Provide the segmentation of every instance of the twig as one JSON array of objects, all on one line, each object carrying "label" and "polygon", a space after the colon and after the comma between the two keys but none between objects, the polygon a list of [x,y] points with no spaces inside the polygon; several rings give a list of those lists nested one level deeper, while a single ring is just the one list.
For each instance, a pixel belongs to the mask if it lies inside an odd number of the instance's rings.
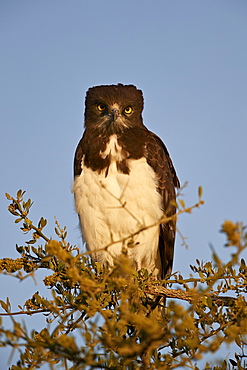
[{"label": "twig", "polygon": [[177,299],[184,300],[190,303],[201,303],[204,297],[209,297],[216,305],[220,306],[224,305],[227,306],[231,306],[236,299],[236,298],[228,296],[220,297],[214,294],[210,295],[205,295],[198,293],[189,292],[178,289],[172,289],[164,287],[160,287],[150,286],[145,289],[146,294],[151,294],[168,298],[173,298]]}]

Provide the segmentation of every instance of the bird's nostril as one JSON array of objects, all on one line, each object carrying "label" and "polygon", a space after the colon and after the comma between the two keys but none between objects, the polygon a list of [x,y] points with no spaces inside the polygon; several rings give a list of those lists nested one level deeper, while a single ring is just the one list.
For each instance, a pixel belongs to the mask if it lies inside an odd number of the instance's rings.
[{"label": "bird's nostril", "polygon": [[118,109],[113,109],[111,112],[111,114],[113,121],[116,121],[117,117],[118,119],[119,113]]}]

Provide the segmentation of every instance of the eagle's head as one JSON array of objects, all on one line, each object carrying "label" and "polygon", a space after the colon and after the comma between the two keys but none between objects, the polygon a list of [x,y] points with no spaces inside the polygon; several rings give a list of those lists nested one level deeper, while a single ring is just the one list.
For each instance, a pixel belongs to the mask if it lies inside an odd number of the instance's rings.
[{"label": "eagle's head", "polygon": [[137,89],[134,85],[127,85],[119,84],[117,85],[103,85],[90,88],[87,92],[85,102],[85,127],[110,134],[115,133],[122,132],[126,129],[143,125],[142,121],[143,99],[142,91]]}]

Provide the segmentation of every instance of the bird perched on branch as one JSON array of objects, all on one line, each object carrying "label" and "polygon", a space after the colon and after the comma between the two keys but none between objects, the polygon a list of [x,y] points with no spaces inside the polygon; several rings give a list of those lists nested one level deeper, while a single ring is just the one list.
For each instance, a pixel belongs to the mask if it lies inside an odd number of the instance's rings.
[{"label": "bird perched on branch", "polygon": [[[162,279],[172,271],[176,225],[175,218],[169,218],[176,213],[175,200],[176,196],[175,187],[179,187],[179,181],[168,152],[162,140],[144,126],[142,116],[144,102],[142,92],[132,85],[110,85],[96,86],[89,89],[86,95],[85,106],[85,131],[77,147],[74,160],[74,181],[73,188],[76,210],[79,216],[82,233],[87,249],[92,252],[92,258],[106,266],[113,266],[114,262],[123,251],[131,260],[134,267],[138,270],[145,268],[156,277]],[[169,219],[159,223],[164,215]]]}]

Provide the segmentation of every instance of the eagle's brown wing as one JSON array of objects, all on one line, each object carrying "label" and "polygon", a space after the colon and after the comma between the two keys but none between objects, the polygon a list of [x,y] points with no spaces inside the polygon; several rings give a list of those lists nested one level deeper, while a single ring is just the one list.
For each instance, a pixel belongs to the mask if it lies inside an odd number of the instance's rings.
[{"label": "eagle's brown wing", "polygon": [[85,146],[83,145],[84,139],[84,134],[83,136],[79,142],[76,149],[74,157],[74,177],[80,175],[82,171],[81,163],[84,153],[83,147]]},{"label": "eagle's brown wing", "polygon": [[[176,213],[176,208],[174,204],[176,197],[175,187],[179,188],[180,184],[167,149],[161,139],[153,133],[149,131],[147,138],[146,147],[147,152],[146,155],[148,164],[152,167],[156,174],[158,181],[158,190],[162,196],[164,213],[169,217]],[[174,247],[176,228],[176,224],[175,220],[171,220],[166,223],[160,225],[159,248],[162,266],[162,279],[171,273],[172,269],[174,251]]]}]

